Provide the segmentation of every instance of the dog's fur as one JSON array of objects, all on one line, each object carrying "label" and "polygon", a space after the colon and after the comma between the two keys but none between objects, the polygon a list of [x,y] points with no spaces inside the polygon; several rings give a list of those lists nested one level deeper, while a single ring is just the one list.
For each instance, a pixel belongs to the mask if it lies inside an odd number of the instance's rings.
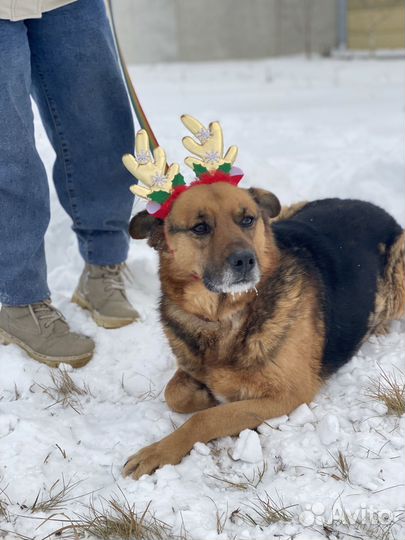
[{"label": "dog's fur", "polygon": [[[254,428],[267,419],[289,413],[300,404],[313,400],[325,376],[347,362],[370,333],[384,333],[390,320],[401,317],[405,308],[405,236],[398,224],[383,210],[369,203],[359,201],[332,199],[297,204],[280,212],[279,202],[273,194],[259,189],[244,190],[224,183],[193,187],[177,199],[165,223],[143,212],[132,218],[129,231],[134,238],[148,238],[149,244],[159,251],[162,294],[160,309],[163,326],[178,363],[178,369],[166,388],[165,395],[168,406],[174,411],[195,414],[181,427],[164,439],[142,450],[128,459],[123,472],[137,478],[167,464],[176,464],[188,453],[197,441],[206,442],[218,437],[237,434],[245,428]],[[244,282],[236,281],[234,273],[239,271],[230,261],[234,253],[251,253],[246,263],[252,267]],[[195,225],[206,223],[206,233],[196,235]],[[242,226],[251,217],[255,217],[251,226]]]}]

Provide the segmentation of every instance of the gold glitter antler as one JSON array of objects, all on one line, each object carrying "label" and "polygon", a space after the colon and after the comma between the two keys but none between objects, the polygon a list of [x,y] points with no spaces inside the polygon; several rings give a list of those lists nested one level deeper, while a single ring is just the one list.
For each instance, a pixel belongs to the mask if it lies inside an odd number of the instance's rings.
[{"label": "gold glitter antler", "polygon": [[189,115],[183,115],[181,119],[186,128],[200,141],[196,142],[191,136],[184,137],[182,141],[185,148],[195,156],[186,157],[185,163],[197,173],[202,171],[202,167],[210,172],[224,167],[229,171],[237,156],[238,150],[237,146],[231,146],[227,151],[225,155],[223,155],[224,148],[223,143],[223,133],[219,122],[211,122],[208,129],[201,122]]},{"label": "gold glitter antler", "polygon": [[169,198],[171,193],[176,186],[184,184],[184,179],[179,173],[179,166],[176,162],[167,169],[167,164],[165,151],[160,147],[156,148],[153,153],[153,160],[150,152],[149,141],[146,130],[139,130],[136,136],[135,145],[135,155],[128,154],[124,155],[122,159],[124,164],[127,169],[143,186],[135,184],[130,187],[131,191],[136,195],[144,199],[153,201],[162,204]]}]

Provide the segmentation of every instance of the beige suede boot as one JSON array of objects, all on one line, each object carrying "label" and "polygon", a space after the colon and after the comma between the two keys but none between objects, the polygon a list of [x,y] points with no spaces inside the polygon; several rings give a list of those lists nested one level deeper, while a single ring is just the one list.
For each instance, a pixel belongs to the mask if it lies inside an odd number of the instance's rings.
[{"label": "beige suede boot", "polygon": [[92,357],[95,345],[92,339],[70,331],[68,324],[61,313],[52,305],[50,299],[39,303],[23,306],[3,306],[0,312],[0,343],[6,344],[13,343],[25,350],[32,358],[51,367],[56,367],[61,363],[66,363],[76,368],[84,366]]},{"label": "beige suede boot", "polygon": [[81,307],[90,311],[93,318],[98,325],[105,328],[110,329],[122,327],[131,323],[139,319],[139,314],[131,305],[126,297],[125,288],[122,272],[125,265],[118,265],[102,266],[86,264],[77,287],[71,300]]}]

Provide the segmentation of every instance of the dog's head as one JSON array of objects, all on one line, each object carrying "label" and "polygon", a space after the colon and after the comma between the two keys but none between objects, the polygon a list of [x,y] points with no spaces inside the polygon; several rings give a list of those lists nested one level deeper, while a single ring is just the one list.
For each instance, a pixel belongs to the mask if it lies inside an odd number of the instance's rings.
[{"label": "dog's head", "polygon": [[207,289],[216,293],[234,293],[243,292],[254,288],[259,281],[263,271],[268,268],[270,258],[269,247],[270,233],[268,219],[276,216],[280,211],[280,204],[276,196],[264,190],[252,188],[247,190],[235,187],[223,182],[215,184],[195,186],[176,200],[170,213],[164,222],[142,212],[133,217],[130,226],[130,233],[133,238],[148,238],[149,244],[159,251],[171,277],[177,282],[194,281],[202,281]]}]

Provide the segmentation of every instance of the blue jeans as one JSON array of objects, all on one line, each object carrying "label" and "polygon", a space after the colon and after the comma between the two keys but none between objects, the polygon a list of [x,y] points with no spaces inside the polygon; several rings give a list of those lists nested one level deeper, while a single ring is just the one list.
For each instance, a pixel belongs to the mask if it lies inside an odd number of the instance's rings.
[{"label": "blue jeans", "polygon": [[29,304],[49,298],[44,245],[44,235],[49,223],[50,211],[49,193],[46,173],[35,146],[33,118],[30,99],[31,94],[38,106],[46,131],[56,153],[53,178],[60,203],[71,218],[81,254],[87,263],[104,265],[121,263],[126,259],[128,248],[128,225],[133,199],[128,189],[133,180],[122,165],[121,156],[134,149],[134,134],[131,110],[117,60],[110,28],[102,0],[79,0],[74,3],[44,14],[42,18],[15,22],[0,19],[0,302],[9,305]]}]

